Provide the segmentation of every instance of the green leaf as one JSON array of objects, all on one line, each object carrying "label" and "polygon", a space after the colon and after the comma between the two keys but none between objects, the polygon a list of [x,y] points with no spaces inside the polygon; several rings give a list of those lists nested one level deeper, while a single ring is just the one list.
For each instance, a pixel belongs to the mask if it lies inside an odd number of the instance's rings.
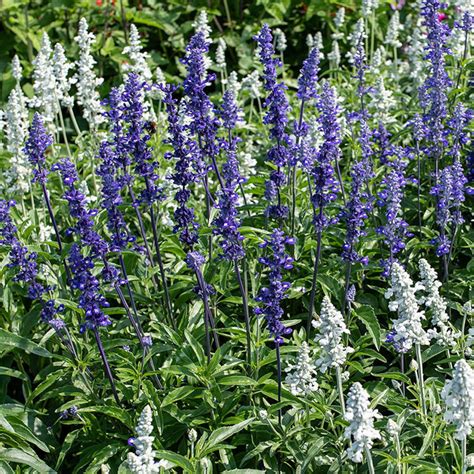
[{"label": "green leaf", "polygon": [[67,434],[67,435],[63,442],[56,464],[55,468],[58,469],[61,465],[67,453],[74,443],[81,430],[76,430]]},{"label": "green leaf", "polygon": [[219,384],[224,385],[229,385],[233,386],[242,385],[247,386],[251,385],[255,385],[258,383],[253,379],[249,377],[241,375],[228,375],[230,376],[225,376],[219,379]]},{"label": "green leaf", "polygon": [[372,338],[375,345],[377,349],[380,349],[381,341],[381,329],[376,316],[374,310],[371,306],[366,305],[362,305],[356,309],[355,313],[359,319],[363,322]]},{"label": "green leaf", "polygon": [[205,456],[213,451],[213,450],[218,449],[218,445],[233,435],[239,432],[253,422],[254,418],[250,418],[232,426],[224,427],[219,428],[211,433],[207,441],[203,447],[203,451],[200,456]]},{"label": "green leaf", "polygon": [[36,456],[34,456],[18,449],[12,448],[8,449],[0,448],[0,460],[15,463],[28,465],[36,471],[41,474],[45,473],[50,474],[54,474],[57,472],[54,470]]},{"label": "green leaf", "polygon": [[0,328],[0,347],[5,349],[10,348],[16,348],[24,350],[25,352],[34,354],[43,357],[47,357],[49,358],[53,356],[49,351],[30,340],[12,333]]},{"label": "green leaf", "polygon": [[17,378],[24,381],[28,381],[28,377],[26,375],[19,371],[8,367],[0,367],[0,376],[5,376]]},{"label": "green leaf", "polygon": [[194,466],[188,459],[183,456],[173,452],[164,450],[156,450],[156,457],[173,463],[184,470],[184,472],[195,472]]},{"label": "green leaf", "polygon": [[197,390],[196,387],[188,386],[185,386],[174,389],[163,399],[161,406],[162,408],[172,404],[177,401],[185,398],[192,393]]}]

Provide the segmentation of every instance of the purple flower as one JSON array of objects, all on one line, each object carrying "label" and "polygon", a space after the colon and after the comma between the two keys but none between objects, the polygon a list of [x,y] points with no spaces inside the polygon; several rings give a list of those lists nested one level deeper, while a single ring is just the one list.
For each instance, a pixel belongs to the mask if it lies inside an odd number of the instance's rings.
[{"label": "purple flower", "polygon": [[52,135],[48,134],[44,126],[42,118],[39,113],[35,113],[33,119],[32,124],[29,130],[29,135],[23,150],[33,167],[33,177],[32,182],[38,182],[41,184],[46,184],[48,172],[46,165],[46,161],[45,154],[48,147],[53,143],[53,139]]},{"label": "purple flower", "polygon": [[[267,216],[280,220],[286,219],[289,209],[281,203],[280,189],[286,183],[286,176],[282,169],[289,163],[289,152],[287,147],[289,140],[286,130],[288,122],[288,112],[290,108],[285,93],[286,87],[282,82],[278,84],[276,68],[281,66],[281,62],[274,57],[273,39],[270,28],[265,23],[259,33],[254,37],[260,49],[259,53],[261,62],[264,68],[264,87],[268,94],[263,106],[267,109],[263,122],[270,127],[270,137],[277,143],[268,150],[267,159],[278,167],[270,175],[270,179],[266,181],[265,197],[269,202],[266,212]],[[277,199],[276,205],[271,203]]]},{"label": "purple flower", "polygon": [[34,252],[29,252],[26,246],[22,245],[16,236],[17,230],[10,215],[10,209],[16,205],[15,201],[10,201],[0,200],[0,246],[10,246],[9,257],[10,261],[7,267],[16,269],[16,273],[13,279],[14,281],[26,283],[28,287],[28,297],[33,300],[37,300],[42,305],[41,316],[42,321],[52,325],[61,323],[61,328],[66,325],[58,316],[64,309],[64,305],[56,305],[55,300],[44,300],[43,297],[51,288],[43,285],[37,281],[38,272],[37,254]]},{"label": "purple flower", "polygon": [[123,122],[126,127],[126,132],[124,138],[128,152],[132,159],[134,170],[136,175],[144,179],[145,187],[140,193],[138,200],[139,201],[133,205],[142,204],[149,207],[155,202],[163,198],[162,190],[156,183],[159,177],[157,173],[158,163],[153,157],[152,149],[148,144],[150,137],[150,123],[144,120],[144,115],[145,111],[143,106],[144,94],[148,86],[145,82],[141,82],[137,74],[131,73],[127,78],[124,89],[121,95],[122,118]]},{"label": "purple flower", "polygon": [[313,47],[308,56],[304,61],[300,72],[300,76],[298,80],[298,90],[297,95],[300,100],[305,101],[316,98],[317,94],[316,87],[318,79],[319,65],[319,51],[317,47]]},{"label": "purple flower", "polygon": [[437,246],[436,255],[440,256],[449,254],[451,242],[447,236],[448,228],[450,224],[457,226],[464,222],[460,209],[461,204],[465,199],[465,187],[467,180],[464,174],[462,166],[458,160],[451,165],[446,166],[440,173],[439,182],[433,186],[430,193],[436,197],[436,221],[440,230],[439,236],[431,242]]},{"label": "purple flower", "polygon": [[359,262],[365,265],[368,263],[368,258],[360,256],[357,250],[357,243],[362,236],[366,235],[364,230],[365,222],[370,212],[371,208],[368,194],[366,190],[367,172],[366,167],[363,161],[359,160],[352,165],[351,174],[351,187],[349,199],[346,207],[341,215],[346,225],[346,235],[343,247],[342,256],[343,260],[353,263]]},{"label": "purple flower", "polygon": [[174,233],[179,233],[179,239],[185,246],[192,249],[198,240],[198,231],[199,226],[195,219],[194,209],[188,207],[188,203],[191,193],[189,186],[198,180],[199,176],[195,170],[196,143],[189,138],[181,122],[177,105],[177,101],[173,96],[176,89],[173,86],[169,85],[163,88],[165,95],[163,101],[165,105],[168,116],[168,138],[165,142],[172,147],[172,151],[165,153],[165,159],[176,159],[174,171],[168,178],[177,186],[180,188],[175,195],[178,206],[174,214],[175,225],[173,229]]},{"label": "purple flower", "polygon": [[446,23],[441,21],[438,16],[440,10],[444,5],[438,0],[424,0],[421,11],[427,31],[427,42],[425,58],[428,62],[428,73],[424,83],[420,88],[419,93],[420,106],[425,110],[423,117],[424,129],[423,127],[424,137],[427,142],[426,151],[428,155],[439,159],[443,149],[447,144],[444,132],[444,120],[447,115],[447,92],[452,83],[445,68],[445,55],[451,53],[446,44],[451,32]]},{"label": "purple flower", "polygon": [[291,285],[289,282],[283,281],[282,272],[293,268],[293,258],[285,253],[285,244],[294,245],[294,239],[285,236],[281,230],[275,229],[270,238],[260,245],[263,248],[269,248],[270,254],[258,260],[268,269],[269,286],[261,288],[256,300],[261,305],[255,310],[255,314],[264,316],[266,320],[268,330],[273,337],[276,345],[281,345],[284,341],[282,336],[288,335],[293,331],[280,321],[284,313],[282,308],[281,303]]},{"label": "purple flower", "polygon": [[384,225],[375,230],[383,236],[384,242],[388,247],[390,252],[390,258],[381,261],[384,277],[388,277],[390,273],[393,263],[397,261],[396,255],[406,247],[405,239],[414,236],[408,229],[408,224],[403,218],[403,212],[402,201],[404,194],[404,189],[407,183],[404,173],[407,165],[402,159],[404,151],[400,148],[394,149],[397,154],[395,159],[391,162],[387,162],[389,169],[382,180],[382,188],[378,194],[378,205],[385,209],[385,221]]},{"label": "purple flower", "polygon": [[317,231],[321,231],[329,225],[337,222],[337,218],[330,218],[323,213],[326,206],[335,200],[339,191],[339,184],[335,177],[334,166],[340,155],[341,132],[339,123],[337,118],[339,111],[339,107],[337,103],[334,89],[330,87],[329,83],[325,81],[322,87],[322,91],[317,104],[318,109],[320,113],[319,122],[324,141],[317,154],[311,172],[314,182],[314,192],[312,196],[312,201],[314,208],[314,224]]},{"label": "purple flower", "polygon": [[110,306],[106,299],[100,292],[100,287],[98,279],[91,273],[94,268],[94,264],[91,258],[83,256],[78,244],[73,244],[70,250],[68,259],[72,273],[71,288],[78,290],[80,294],[79,301],[79,307],[84,310],[85,317],[85,321],[81,328],[81,332],[85,332],[88,329],[93,329],[111,324],[110,319],[103,313],[102,309]]},{"label": "purple flower", "polygon": [[192,36],[189,43],[186,47],[186,55],[181,60],[187,71],[186,79],[182,82],[186,100],[183,102],[186,115],[191,119],[186,128],[195,139],[198,147],[193,150],[194,156],[194,165],[198,174],[205,175],[211,167],[204,162],[206,157],[211,159],[215,173],[218,174],[217,166],[215,161],[218,151],[216,136],[219,125],[219,121],[214,114],[214,107],[204,89],[215,80],[215,75],[206,73],[205,57],[209,49],[209,43],[201,31]]},{"label": "purple flower", "polygon": [[232,137],[232,130],[235,126],[238,120],[238,108],[233,94],[230,90],[224,93],[222,109],[219,114],[222,118],[224,127],[226,128],[229,139],[221,142],[222,148],[228,157],[222,168],[223,188],[218,191],[218,201],[216,205],[219,211],[218,215],[213,222],[214,227],[213,233],[222,237],[219,243],[223,251],[222,257],[230,261],[235,261],[244,257],[245,252],[242,246],[243,237],[239,231],[240,224],[237,207],[239,196],[236,191],[237,186],[245,181],[241,175],[238,166],[238,161],[236,155],[236,145],[237,139]]},{"label": "purple flower", "polygon": [[393,344],[395,350],[399,353],[404,353],[408,352],[409,349],[405,346],[404,341],[405,343],[404,339],[398,340],[394,339],[397,333],[393,328],[392,330],[388,332],[386,337],[385,342],[392,344]]}]

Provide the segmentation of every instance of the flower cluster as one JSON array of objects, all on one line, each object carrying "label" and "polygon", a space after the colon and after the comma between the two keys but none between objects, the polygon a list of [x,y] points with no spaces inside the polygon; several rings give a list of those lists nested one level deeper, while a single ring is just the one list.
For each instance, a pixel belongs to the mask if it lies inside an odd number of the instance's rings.
[{"label": "flower cluster", "polygon": [[152,206],[156,201],[163,199],[162,190],[157,184],[159,176],[157,175],[158,163],[152,153],[152,149],[148,144],[150,137],[150,125],[144,118],[144,94],[147,88],[146,84],[140,80],[140,76],[134,73],[130,73],[127,78],[125,84],[120,100],[121,105],[120,110],[125,132],[122,142],[131,158],[136,176],[143,178],[145,186],[138,197],[138,201],[133,203],[134,206],[142,204],[148,207]]},{"label": "flower cluster", "polygon": [[[271,172],[270,179],[266,181],[265,197],[269,202],[266,212],[269,217],[277,219],[285,219],[288,214],[288,208],[281,203],[281,196],[280,189],[285,184],[286,176],[282,169],[289,163],[289,154],[287,146],[289,139],[286,130],[288,119],[289,104],[285,94],[286,86],[282,83],[277,83],[277,67],[281,67],[281,62],[274,57],[273,38],[269,26],[265,23],[257,36],[253,37],[258,42],[260,60],[264,68],[263,78],[264,82],[264,89],[269,93],[263,105],[268,109],[263,120],[266,125],[270,125],[270,137],[277,142],[267,153],[269,161],[276,165],[278,169]],[[276,198],[278,204],[271,204]],[[305,86],[301,90],[307,91]]]},{"label": "flower cluster", "polygon": [[462,165],[458,159],[453,164],[445,167],[440,173],[438,183],[433,186],[430,193],[436,197],[436,221],[440,230],[439,236],[432,241],[436,248],[436,254],[440,256],[449,254],[451,246],[451,241],[447,235],[449,223],[458,226],[464,222],[460,209],[461,204],[465,199],[465,188],[467,181],[463,171]]},{"label": "flower cluster", "polygon": [[343,345],[343,334],[350,334],[341,312],[336,309],[327,296],[325,296],[322,302],[319,320],[312,321],[312,325],[319,331],[314,340],[318,343],[320,350],[319,358],[315,362],[316,367],[324,374],[330,368],[342,367],[346,361],[347,355],[353,352],[353,348]]},{"label": "flower cluster", "polygon": [[291,285],[289,282],[283,281],[282,272],[293,268],[293,258],[285,253],[285,244],[294,245],[294,238],[286,237],[280,229],[275,229],[270,238],[260,245],[261,248],[269,248],[271,254],[258,259],[269,271],[269,286],[261,288],[256,300],[261,305],[255,309],[255,314],[264,316],[266,320],[268,329],[270,333],[274,338],[275,345],[281,345],[284,341],[283,336],[291,334],[292,330],[284,325],[281,321],[284,312],[281,306],[282,301]]},{"label": "flower cluster", "polygon": [[133,23],[130,26],[129,45],[123,49],[123,54],[130,58],[131,63],[125,64],[123,68],[124,72],[129,73],[134,73],[138,75],[141,82],[150,82],[152,79],[152,73],[147,63],[148,53],[142,52],[143,48],[141,42],[140,35],[137,28]]},{"label": "flower cluster", "polygon": [[15,201],[10,201],[0,200],[0,246],[10,246],[9,257],[10,261],[7,266],[16,269],[16,273],[14,277],[14,281],[26,283],[28,286],[28,297],[33,300],[38,300],[42,306],[41,315],[42,321],[51,325],[59,330],[64,326],[64,322],[58,315],[65,309],[62,304],[57,305],[55,301],[51,299],[45,300],[44,295],[49,292],[51,288],[43,285],[37,281],[39,272],[36,253],[28,251],[27,247],[22,244],[16,236],[17,230],[10,215],[10,209],[16,205]]},{"label": "flower cluster", "polygon": [[435,271],[423,257],[419,262],[419,268],[421,280],[418,284],[419,290],[423,291],[423,296],[419,298],[419,303],[422,304],[431,311],[431,322],[435,328],[428,330],[428,334],[431,339],[436,339],[442,345],[447,347],[454,346],[460,334],[453,330],[449,323],[449,317],[447,313],[447,301],[440,295],[439,290],[442,284],[438,279]]},{"label": "flower cluster", "polygon": [[340,124],[339,125],[338,116],[340,109],[338,105],[335,91],[326,80],[322,86],[322,90],[317,102],[317,106],[320,113],[319,121],[324,140],[316,155],[315,161],[311,171],[314,182],[314,192],[311,198],[314,208],[314,223],[316,231],[321,231],[328,226],[337,222],[337,218],[334,217],[330,218],[324,214],[325,207],[336,199],[339,189],[339,185],[335,175],[334,167],[338,161],[341,155],[340,144],[342,140]]},{"label": "flower cluster", "polygon": [[236,124],[239,119],[239,111],[232,91],[228,90],[224,94],[222,108],[220,114],[223,125],[227,131],[230,138],[222,142],[222,147],[227,155],[227,159],[222,169],[222,175],[224,187],[218,192],[218,202],[216,206],[219,210],[219,214],[213,222],[214,228],[213,233],[222,237],[220,243],[223,253],[222,257],[233,262],[245,256],[245,252],[242,246],[243,237],[239,231],[240,223],[238,219],[238,211],[236,207],[239,199],[236,188],[246,180],[240,174],[236,152],[236,138],[232,138],[231,133]]},{"label": "flower cluster", "polygon": [[158,473],[165,469],[171,467],[170,463],[166,461],[162,461],[156,462],[153,447],[154,436],[150,436],[153,430],[153,414],[150,406],[146,405],[140,416],[135,430],[137,436],[129,439],[129,444],[135,448],[136,453],[128,453],[127,460],[128,467],[132,473],[141,474],[146,474]]},{"label": "flower cluster", "polygon": [[84,118],[87,120],[91,129],[96,130],[99,124],[103,121],[102,110],[99,95],[96,89],[102,84],[103,79],[96,76],[94,70],[94,66],[96,62],[91,53],[92,46],[95,41],[95,35],[88,31],[88,25],[85,18],[81,18],[79,25],[79,29],[78,34],[75,39],[79,46],[79,57],[76,63],[77,71],[71,81],[76,84],[77,90],[77,102],[83,109]]},{"label": "flower cluster", "polygon": [[27,156],[29,161],[33,167],[33,182],[38,182],[43,185],[46,183],[49,172],[46,166],[46,151],[53,141],[52,135],[48,134],[44,126],[42,116],[36,112],[29,130],[29,135],[25,145],[24,152]]},{"label": "flower cluster", "polygon": [[197,231],[199,226],[195,219],[194,209],[188,206],[188,202],[191,196],[191,191],[188,186],[198,180],[199,175],[196,171],[195,165],[196,151],[196,145],[194,141],[190,139],[181,122],[177,105],[177,101],[173,95],[176,89],[170,85],[163,89],[165,92],[164,102],[168,116],[168,138],[165,142],[172,146],[173,151],[166,152],[165,159],[176,159],[174,173],[168,177],[179,188],[175,195],[178,206],[174,213],[174,217],[175,225],[173,229],[174,233],[179,233],[179,239],[187,247],[191,248],[198,242],[198,235]]},{"label": "flower cluster", "polygon": [[444,132],[444,120],[447,115],[447,91],[452,84],[445,67],[445,55],[451,53],[446,45],[450,33],[449,26],[438,17],[443,6],[439,0],[424,0],[421,10],[427,32],[427,42],[425,58],[428,62],[428,74],[419,91],[420,106],[426,111],[423,116],[424,128],[424,136],[428,144],[426,150],[429,156],[439,159],[442,153],[443,148],[447,146],[447,142]]},{"label": "flower cluster", "polygon": [[389,307],[390,311],[398,311],[398,318],[393,321],[393,330],[387,337],[387,342],[393,343],[395,348],[398,352],[408,352],[414,344],[429,345],[429,339],[428,335],[422,326],[422,322],[425,318],[424,312],[419,308],[417,299],[415,293],[419,286],[415,286],[412,280],[408,274],[399,263],[394,262],[391,269],[391,287],[385,292],[385,298],[390,299]]},{"label": "flower cluster", "polygon": [[[405,176],[406,163],[398,155],[395,160],[389,164],[389,170],[382,180],[382,188],[378,195],[378,205],[385,209],[385,224],[377,229],[377,233],[383,236],[384,242],[388,247],[390,252],[389,258],[381,261],[381,265],[383,270],[382,275],[388,278],[393,263],[397,261],[396,255],[406,247],[405,239],[414,236],[408,229],[408,224],[403,218],[403,213],[402,202],[404,195],[404,189],[407,183]],[[396,148],[395,153],[401,155],[403,154],[403,150]]]},{"label": "flower cluster", "polygon": [[289,364],[285,370],[288,374],[285,379],[285,383],[289,386],[291,392],[295,395],[307,396],[316,391],[319,387],[316,378],[317,370],[310,356],[310,350],[309,346],[306,342],[302,342],[298,354],[295,364]]},{"label": "flower cluster", "polygon": [[345,430],[344,437],[351,441],[351,445],[347,450],[347,454],[350,460],[360,464],[363,460],[364,453],[371,450],[373,445],[374,440],[381,439],[381,435],[379,431],[374,428],[374,420],[381,417],[379,412],[370,408],[370,402],[368,393],[358,381],[350,388],[346,406],[346,412],[344,417],[350,424]]},{"label": "flower cluster", "polygon": [[447,381],[441,393],[442,398],[446,404],[445,420],[455,425],[456,431],[455,437],[461,440],[467,438],[471,433],[474,426],[474,371],[465,360],[461,359],[456,362],[451,380]]}]

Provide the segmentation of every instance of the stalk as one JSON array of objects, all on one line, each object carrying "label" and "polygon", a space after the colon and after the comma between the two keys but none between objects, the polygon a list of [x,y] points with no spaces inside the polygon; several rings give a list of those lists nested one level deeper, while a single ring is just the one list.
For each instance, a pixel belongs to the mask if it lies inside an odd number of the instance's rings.
[{"label": "stalk", "polygon": [[336,367],[336,377],[338,394],[340,403],[342,416],[344,417],[345,413],[345,406],[343,390],[342,383],[342,378],[341,369],[340,367]]},{"label": "stalk", "polygon": [[[317,246],[316,255],[314,263],[312,283],[309,306],[307,324],[307,339],[309,339],[309,335],[311,326],[311,322],[313,317],[314,304],[316,292],[317,280],[321,249],[322,231],[319,229],[317,239]],[[319,212],[322,213],[322,207]]]},{"label": "stalk", "polygon": [[[56,221],[54,215],[49,196],[45,183],[41,183],[43,194],[47,207],[50,218],[51,219],[59,249],[62,258],[63,248],[61,239]],[[66,272],[67,280],[69,281],[71,277],[70,271],[66,261],[63,257],[63,264]]]},{"label": "stalk", "polygon": [[365,448],[367,461],[368,469],[369,473],[371,474],[375,474],[375,471],[372,456],[370,450],[371,449]]},{"label": "stalk", "polygon": [[421,402],[422,406],[422,412],[423,416],[427,415],[425,395],[424,385],[423,368],[423,364],[420,343],[415,344],[416,355],[418,366],[417,370],[418,372],[418,381],[419,385]]},{"label": "stalk", "polygon": [[[279,404],[281,401],[282,384],[281,363],[280,344],[276,342],[276,350],[277,368],[278,396],[277,394],[278,398],[277,400]],[[282,411],[280,407],[278,410],[278,419],[279,425],[281,428],[282,420]]]},{"label": "stalk", "polygon": [[467,439],[465,435],[461,441],[462,460],[461,469],[461,473],[464,474],[467,472]]},{"label": "stalk", "polygon": [[[169,318],[172,325],[175,330],[176,328],[176,322],[173,313],[172,305],[164,267],[159,244],[157,230],[157,225],[153,206],[151,203],[150,208],[150,213],[154,243],[156,255],[156,258],[158,262],[160,274],[164,291],[165,301],[166,306]],[[147,187],[149,190],[149,184],[148,179],[146,181]]]},{"label": "stalk", "polygon": [[395,435],[395,440],[397,455],[397,470],[398,474],[402,474],[401,456],[401,451],[400,440],[398,435]]},{"label": "stalk", "polygon": [[249,370],[251,365],[251,336],[250,322],[247,293],[244,285],[239,267],[237,261],[234,261],[234,267],[237,279],[242,297],[244,315],[246,330],[246,335],[247,353],[246,357]]},{"label": "stalk", "polygon": [[106,375],[109,380],[116,403],[120,406],[120,402],[116,388],[111,368],[108,361],[97,327],[94,327],[94,333],[98,349],[103,362]]}]

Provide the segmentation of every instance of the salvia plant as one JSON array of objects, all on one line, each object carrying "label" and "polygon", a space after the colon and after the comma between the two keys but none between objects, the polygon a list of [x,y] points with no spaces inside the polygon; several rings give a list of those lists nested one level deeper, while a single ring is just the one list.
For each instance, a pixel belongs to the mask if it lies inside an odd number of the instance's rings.
[{"label": "salvia plant", "polygon": [[[4,62],[0,130],[0,472],[171,473],[252,472],[467,473],[474,464],[474,402],[472,282],[472,208],[474,157],[472,150],[471,4],[459,1],[444,4],[436,0],[305,5],[288,2],[226,2],[200,10],[179,0],[172,2],[96,2],[91,16],[85,6],[3,6],[0,14],[18,53]],[[292,31],[296,13],[306,19]],[[60,10],[64,17],[47,24]],[[4,19],[4,10],[17,13]]]}]

